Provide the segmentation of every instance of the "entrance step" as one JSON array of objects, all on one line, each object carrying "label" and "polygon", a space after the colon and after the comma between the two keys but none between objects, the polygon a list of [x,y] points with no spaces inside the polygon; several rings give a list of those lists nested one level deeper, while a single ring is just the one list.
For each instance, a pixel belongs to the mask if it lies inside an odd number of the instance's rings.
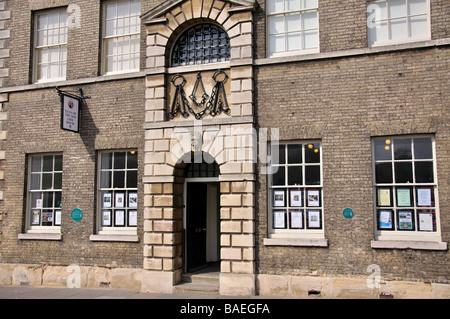
[{"label": "entrance step", "polygon": [[208,272],[188,273],[182,274],[181,280],[180,284],[176,285],[174,291],[176,293],[194,293],[215,294],[219,294],[219,289],[220,287],[219,282],[220,272]]}]

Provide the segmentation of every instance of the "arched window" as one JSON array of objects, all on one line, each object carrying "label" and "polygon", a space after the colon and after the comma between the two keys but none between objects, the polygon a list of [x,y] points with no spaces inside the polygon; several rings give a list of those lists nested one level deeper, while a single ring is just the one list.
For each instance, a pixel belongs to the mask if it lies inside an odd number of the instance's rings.
[{"label": "arched window", "polygon": [[200,24],[192,27],[185,31],[178,39],[173,47],[171,59],[171,66],[194,65],[228,61],[230,57],[230,47],[229,38],[226,32],[219,26],[212,24]]}]

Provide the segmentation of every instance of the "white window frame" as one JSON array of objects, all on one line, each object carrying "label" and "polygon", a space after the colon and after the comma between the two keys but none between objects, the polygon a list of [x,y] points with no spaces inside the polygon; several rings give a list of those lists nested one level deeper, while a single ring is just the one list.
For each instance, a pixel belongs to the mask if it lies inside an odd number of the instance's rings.
[{"label": "white window frame", "polygon": [[[139,210],[137,202],[135,207],[126,204],[129,200],[130,193],[135,193],[137,200],[138,186],[138,167],[131,169],[127,168],[127,163],[128,153],[132,153],[137,155],[138,150],[132,149],[123,150],[120,149],[116,150],[101,151],[98,153],[97,174],[97,221],[97,235],[137,235],[137,226],[129,226],[129,211],[136,211],[136,222],[138,222],[138,218]],[[124,169],[115,169],[113,159],[111,169],[102,169],[102,156],[105,154],[110,154],[125,153],[126,155]],[[114,188],[114,171],[124,171],[124,188]],[[101,175],[102,171],[111,171],[111,187],[107,188],[101,187]],[[136,176],[137,183],[136,188],[127,188],[127,171],[136,171]],[[124,226],[114,226],[115,220],[115,210],[124,211]],[[116,192],[123,193],[124,207],[116,207]],[[111,226],[103,226],[103,211],[110,211],[110,220]],[[103,207],[104,200],[103,196],[103,192],[109,193],[111,197],[110,203],[111,207]]]},{"label": "white window frame", "polygon": [[[269,171],[270,173],[275,166],[297,166],[302,167],[302,184],[297,187],[293,185],[288,185],[288,170],[285,170],[285,186],[273,186],[273,173],[268,174],[268,189],[267,193],[268,199],[268,216],[269,238],[276,238],[309,239],[313,240],[318,239],[323,240],[325,231],[324,218],[323,185],[323,170],[322,147],[322,142],[317,140],[311,141],[298,141],[280,142],[270,148],[280,145],[285,145],[285,154],[288,154],[288,145],[302,145],[302,163],[291,164],[287,163],[287,156],[285,158],[286,164],[275,164],[271,163]],[[305,185],[305,166],[320,166],[320,183],[316,185]],[[319,144],[319,163],[305,163],[305,150],[308,145],[316,145]],[[303,229],[293,229],[289,227],[290,223],[290,211],[295,211],[299,210],[303,212]],[[316,211],[320,210],[320,219],[321,229],[308,229],[307,211]],[[280,229],[274,228],[273,216],[274,210],[286,210],[285,219],[286,229]],[[307,206],[307,190],[319,190],[319,206]],[[302,198],[302,205],[298,207],[292,206],[290,200],[290,190],[301,190]],[[284,196],[285,206],[277,208],[274,203],[274,190],[284,190]]]},{"label": "white window frame", "polygon": [[[293,10],[291,11],[285,10],[281,12],[271,13],[266,13],[266,46],[267,54],[268,58],[289,56],[298,55],[303,55],[316,53],[320,53],[320,37],[319,14],[319,0],[318,2],[317,8],[311,8],[305,9],[301,7],[299,10]],[[317,48],[295,50],[287,51],[287,36],[285,36],[285,51],[275,52],[272,53],[271,49],[270,40],[271,36],[270,31],[270,25],[269,23],[270,17],[279,16],[285,16],[292,14],[300,14],[302,20],[303,13],[311,12],[315,11],[317,14]],[[316,29],[304,29],[300,28],[300,30],[294,32],[301,32],[302,43],[301,46],[303,49],[304,45],[304,36],[303,34],[305,31],[316,30]],[[285,30],[284,34],[287,35],[288,34],[287,30],[286,21],[285,19]],[[268,2],[271,0],[266,0],[266,12],[268,12]],[[304,0],[297,0],[302,2]]]},{"label": "white window frame", "polygon": [[[67,13],[66,8],[60,8],[56,9],[53,9],[36,12],[34,16],[34,42],[33,47],[34,47],[33,70],[33,83],[41,83],[66,80],[67,72],[67,57],[68,35],[68,17]],[[58,13],[58,21],[60,24],[61,13],[66,13],[66,24],[65,28],[66,40],[65,42],[58,42],[57,44],[47,45],[38,46],[38,32],[44,30],[38,29],[39,25],[39,17],[51,14],[55,14]],[[59,76],[54,78],[50,77],[46,77],[42,79],[39,79],[39,52],[43,50],[54,49],[59,47],[59,61],[58,59],[59,68],[58,72]],[[61,49],[65,49],[65,54],[66,60],[62,59],[61,54],[64,54]],[[64,68],[64,72],[61,72],[61,68]],[[48,74],[50,69],[48,69],[46,74]],[[50,64],[49,62],[44,64]]]},{"label": "white window frame", "polygon": [[[128,3],[129,6],[131,6],[131,2],[136,0],[112,0],[103,2],[102,7],[102,54],[101,73],[104,75],[110,75],[127,73],[136,72],[140,71],[140,52],[141,54],[140,43],[141,30],[140,23],[141,25],[140,15],[138,16],[139,22],[139,30],[136,32],[132,32],[124,34],[107,36],[107,5],[115,4],[117,6],[118,3]],[[137,65],[135,68],[121,69],[122,70],[107,71],[108,56],[107,53],[107,44],[108,40],[120,39],[124,39],[128,38],[128,41],[130,41],[132,37],[136,37],[137,36],[139,44],[138,47],[138,51],[133,53],[130,50],[129,55],[134,54],[138,55]],[[110,20],[118,20],[116,13],[115,18]],[[141,1],[137,1],[141,6]],[[131,44],[128,49],[131,50]]]},{"label": "white window frame", "polygon": [[[372,139],[372,158],[374,209],[374,229],[376,241],[408,241],[437,242],[441,242],[439,199],[436,154],[435,139],[433,135],[427,135],[406,135],[378,137]],[[433,183],[415,183],[415,162],[429,162],[432,161],[433,167]],[[394,162],[412,162],[412,174],[414,181],[413,183],[396,183],[395,178],[395,171]],[[415,159],[414,148],[414,140],[420,138],[431,138],[432,159]],[[436,231],[419,231],[418,210],[428,210],[426,209],[435,211]],[[396,140],[401,140],[404,139],[412,139],[411,146],[412,159],[408,160],[398,160],[394,159],[394,152],[393,148]],[[392,163],[392,183],[376,183],[376,163]],[[434,192],[434,206],[426,207],[417,205],[417,188],[432,188]],[[397,212],[400,210],[406,211],[411,210],[414,216],[414,230],[399,230]],[[378,222],[378,215],[380,210],[392,210],[394,221],[394,230],[385,230],[379,229]],[[413,192],[413,205],[407,207],[399,205],[397,199],[397,188],[412,188]],[[375,160],[375,141],[384,140],[391,153],[391,160]],[[391,206],[381,206],[377,196],[378,188],[390,189],[391,202]]]},{"label": "white window frame", "polygon": [[[407,20],[406,26],[407,28],[407,37],[400,39],[391,39],[390,29],[390,25],[392,20],[389,16],[389,10],[388,8],[390,0],[374,0],[372,1],[368,1],[367,6],[367,31],[368,43],[369,47],[374,47],[399,44],[422,41],[431,40],[431,17],[430,0],[426,0],[427,14],[427,26],[428,30],[426,35],[417,37],[412,37],[409,22],[410,18],[416,15],[411,15],[407,12],[406,16],[393,19],[395,20],[406,18]],[[371,44],[370,33],[370,28],[376,27],[376,24],[381,21],[387,21],[387,36],[388,40],[382,41],[377,41]],[[375,10],[377,2],[382,2],[386,3],[386,13],[385,11],[386,19],[384,20],[376,20],[376,18],[371,18],[377,15],[376,14]],[[410,0],[405,0],[407,9],[408,11],[408,1]]]},{"label": "white window frame", "polygon": [[[42,214],[45,209],[43,206],[44,202],[43,196],[41,196],[41,202],[40,206],[36,203],[32,203],[32,193],[39,193],[52,192],[50,193],[60,192],[62,201],[62,166],[60,171],[55,171],[55,156],[61,156],[61,167],[63,164],[62,154],[58,153],[53,154],[29,154],[28,159],[27,189],[26,223],[26,229],[28,234],[37,233],[35,234],[44,233],[61,233],[61,224],[56,225],[56,211],[58,211],[59,209],[60,219],[62,214],[62,205],[58,208],[54,202],[52,207],[46,210],[53,210],[52,218],[53,226],[41,226],[42,222]],[[43,158],[47,156],[52,156],[53,166],[52,171],[43,172]],[[52,174],[52,188],[46,189],[42,188],[43,177],[42,177],[43,173]],[[40,172],[32,172],[32,157],[41,157]],[[32,174],[40,175],[39,189],[32,189]],[[54,188],[54,173],[61,174],[61,188],[57,189]],[[40,210],[39,225],[33,225],[33,210]]]}]

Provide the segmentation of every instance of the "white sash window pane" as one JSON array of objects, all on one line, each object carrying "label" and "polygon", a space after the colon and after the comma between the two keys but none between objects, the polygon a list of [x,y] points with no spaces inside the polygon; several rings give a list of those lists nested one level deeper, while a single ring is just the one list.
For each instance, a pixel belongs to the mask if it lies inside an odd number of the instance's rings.
[{"label": "white sash window pane", "polygon": [[130,6],[129,1],[123,1],[125,2],[121,2],[117,3],[117,15],[120,19],[121,18],[125,17],[129,15],[129,8]]},{"label": "white sash window pane", "polygon": [[289,32],[300,31],[301,29],[300,14],[288,14],[290,15],[286,15],[286,20],[287,32]]},{"label": "white sash window pane", "polygon": [[302,0],[302,9],[311,9],[318,8],[318,0]]},{"label": "white sash window pane", "polygon": [[309,49],[318,48],[319,39],[318,35],[318,31],[307,31],[305,32],[304,33],[304,47],[305,49]]},{"label": "white sash window pane", "polygon": [[418,15],[427,14],[427,9],[426,0],[409,0],[408,3],[409,11],[409,15]]},{"label": "white sash window pane", "polygon": [[272,13],[276,13],[285,11],[284,10],[284,0],[268,0],[267,9],[267,13],[271,14]]},{"label": "white sash window pane", "polygon": [[297,11],[301,9],[300,4],[301,0],[287,0],[287,11]]},{"label": "white sash window pane", "polygon": [[425,36],[429,33],[428,28],[427,17],[425,16],[418,16],[416,17],[411,17],[410,20],[410,36],[413,37],[420,37]]},{"label": "white sash window pane", "polygon": [[272,53],[281,52],[286,51],[285,44],[285,36],[283,35],[275,35],[270,37],[270,46],[272,50],[271,54]]},{"label": "white sash window pane", "polygon": [[47,44],[47,31],[38,31],[37,36],[37,46],[46,46]]},{"label": "white sash window pane", "polygon": [[301,41],[302,43],[301,33],[292,33],[288,34],[288,44],[287,42],[288,47],[287,49],[288,51],[299,50],[301,49]]},{"label": "white sash window pane", "polygon": [[407,15],[406,4],[406,0],[390,0],[389,3],[389,18],[392,19],[404,17],[408,16]]},{"label": "white sash window pane", "polygon": [[135,0],[130,2],[130,15],[139,16],[140,16],[141,12],[141,7],[140,2],[139,0]]},{"label": "white sash window pane", "polygon": [[399,20],[395,20],[391,21],[390,25],[390,29],[391,39],[394,40],[399,39],[403,39],[408,37],[407,32],[407,28],[406,19],[397,19]]},{"label": "white sash window pane", "polygon": [[306,12],[302,15],[303,29],[317,29],[318,27],[317,11],[312,11],[314,12]]},{"label": "white sash window pane", "polygon": [[274,16],[269,19],[269,33],[272,34],[282,33],[286,31],[285,30],[284,16]]},{"label": "white sash window pane", "polygon": [[372,45],[377,42],[382,42],[388,40],[387,22],[385,21],[383,22],[377,22],[374,27],[370,28],[369,29],[369,44]]},{"label": "white sash window pane", "polygon": [[116,20],[109,20],[107,21],[106,22],[106,35],[107,37],[111,36],[116,35],[116,24],[115,26]]}]

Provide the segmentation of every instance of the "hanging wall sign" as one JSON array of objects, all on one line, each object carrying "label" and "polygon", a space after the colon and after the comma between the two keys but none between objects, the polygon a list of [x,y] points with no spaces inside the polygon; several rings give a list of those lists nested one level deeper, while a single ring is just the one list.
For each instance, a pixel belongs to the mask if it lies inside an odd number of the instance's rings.
[{"label": "hanging wall sign", "polygon": [[70,131],[78,133],[79,131],[80,113],[81,99],[71,96],[65,94],[61,94],[61,129]]}]

